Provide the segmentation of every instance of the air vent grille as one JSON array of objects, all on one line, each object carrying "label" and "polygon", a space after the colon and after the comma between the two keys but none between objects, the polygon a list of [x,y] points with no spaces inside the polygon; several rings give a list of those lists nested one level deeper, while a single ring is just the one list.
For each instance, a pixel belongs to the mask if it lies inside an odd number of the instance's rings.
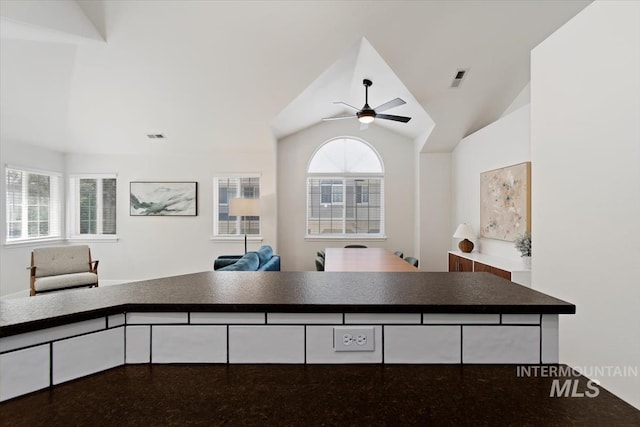
[{"label": "air vent grille", "polygon": [[466,76],[468,71],[468,69],[458,69],[452,82],[450,87],[455,88],[459,88],[462,83],[462,82]]},{"label": "air vent grille", "polygon": [[163,140],[166,139],[165,135],[163,134],[147,134],[147,138],[152,139],[159,139]]}]

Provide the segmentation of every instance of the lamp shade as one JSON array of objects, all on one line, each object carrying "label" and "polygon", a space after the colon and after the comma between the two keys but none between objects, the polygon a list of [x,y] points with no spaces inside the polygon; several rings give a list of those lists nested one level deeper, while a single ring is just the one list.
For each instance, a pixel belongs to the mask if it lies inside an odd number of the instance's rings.
[{"label": "lamp shade", "polygon": [[473,239],[476,237],[474,233],[473,229],[470,225],[466,223],[463,223],[458,226],[453,236],[454,238],[467,239]]},{"label": "lamp shade", "polygon": [[229,215],[234,216],[259,216],[260,210],[259,198],[230,198],[229,201]]}]

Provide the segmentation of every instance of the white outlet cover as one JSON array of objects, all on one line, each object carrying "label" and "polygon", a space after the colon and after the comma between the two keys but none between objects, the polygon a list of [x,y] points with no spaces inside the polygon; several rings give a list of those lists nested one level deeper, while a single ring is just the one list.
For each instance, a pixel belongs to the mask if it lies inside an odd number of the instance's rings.
[{"label": "white outlet cover", "polygon": [[375,347],[374,336],[374,326],[369,327],[334,327],[334,351],[339,352],[355,352],[374,351]]}]

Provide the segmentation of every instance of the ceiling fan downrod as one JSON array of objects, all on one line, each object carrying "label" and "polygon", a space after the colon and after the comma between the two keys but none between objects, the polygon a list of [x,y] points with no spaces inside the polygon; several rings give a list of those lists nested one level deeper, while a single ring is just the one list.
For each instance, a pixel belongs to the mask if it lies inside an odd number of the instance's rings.
[{"label": "ceiling fan downrod", "polygon": [[372,87],[372,81],[368,79],[364,79],[363,82],[364,87],[365,85],[365,106],[369,107],[368,106],[368,89],[371,85]]},{"label": "ceiling fan downrod", "polygon": [[368,105],[368,88],[372,85],[372,81],[368,79],[364,79],[363,84],[365,87],[365,104],[363,108],[357,114],[358,120],[365,125],[373,122],[376,116],[376,112]]}]

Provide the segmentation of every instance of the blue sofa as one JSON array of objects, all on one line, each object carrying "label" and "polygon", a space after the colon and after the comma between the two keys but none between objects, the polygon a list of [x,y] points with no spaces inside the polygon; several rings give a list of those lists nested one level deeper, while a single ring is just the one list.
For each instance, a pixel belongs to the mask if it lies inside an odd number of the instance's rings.
[{"label": "blue sofa", "polygon": [[271,246],[265,244],[257,251],[247,252],[244,256],[234,255],[224,255],[217,258],[214,262],[214,270],[219,271],[280,271],[280,255],[274,255]]}]

